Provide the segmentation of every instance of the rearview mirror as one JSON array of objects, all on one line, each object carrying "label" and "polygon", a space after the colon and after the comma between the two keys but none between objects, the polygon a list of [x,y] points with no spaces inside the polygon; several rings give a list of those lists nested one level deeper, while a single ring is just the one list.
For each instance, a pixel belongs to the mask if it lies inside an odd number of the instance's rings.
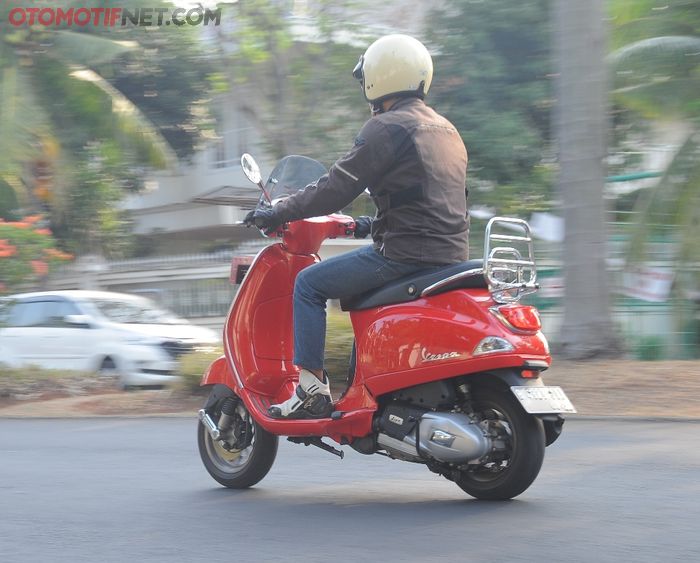
[{"label": "rearview mirror", "polygon": [[241,165],[244,173],[249,180],[253,183],[257,185],[261,182],[261,174],[260,169],[257,163],[253,157],[249,153],[244,153],[241,158]]}]

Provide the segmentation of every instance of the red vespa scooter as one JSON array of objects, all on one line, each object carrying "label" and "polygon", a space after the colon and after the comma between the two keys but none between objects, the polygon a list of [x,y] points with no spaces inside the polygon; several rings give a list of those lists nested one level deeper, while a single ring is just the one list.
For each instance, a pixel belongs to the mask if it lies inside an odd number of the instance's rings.
[{"label": "red vespa scooter", "polygon": [[[320,260],[317,253],[324,239],[353,236],[353,218],[336,214],[291,222],[276,233],[282,242],[265,247],[255,258],[243,280],[229,312],[224,329],[224,355],[211,364],[201,382],[212,390],[199,414],[198,445],[204,465],[214,479],[228,488],[252,487],[266,475],[275,459],[279,435],[295,443],[317,446],[342,458],[344,453],[321,439],[325,437],[364,454],[378,453],[396,459],[420,463],[451,480],[469,494],[480,499],[509,499],[523,492],[536,478],[543,460],[545,447],[558,438],[564,422],[563,413],[576,412],[561,388],[544,386],[540,374],[552,363],[536,308],[519,304],[520,297],[538,289],[529,225],[517,219],[491,219],[486,231],[485,258],[415,274],[340,304],[350,314],[356,342],[346,389],[328,419],[272,419],[267,414],[268,407],[291,396],[299,372],[293,362],[292,299],[295,278],[302,269]],[[302,156],[289,156],[279,162],[263,186],[258,166],[249,154],[241,158],[245,174],[264,191],[259,205],[267,205],[308,185],[326,172],[320,163]]]}]

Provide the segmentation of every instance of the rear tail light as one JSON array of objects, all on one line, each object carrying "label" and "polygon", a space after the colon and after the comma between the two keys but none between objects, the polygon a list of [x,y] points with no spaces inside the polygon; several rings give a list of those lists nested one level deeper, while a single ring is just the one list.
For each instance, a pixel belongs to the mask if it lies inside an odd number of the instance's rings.
[{"label": "rear tail light", "polygon": [[541,328],[541,322],[539,314],[536,308],[531,306],[517,305],[504,305],[491,308],[491,312],[508,328],[517,332],[538,332]]}]

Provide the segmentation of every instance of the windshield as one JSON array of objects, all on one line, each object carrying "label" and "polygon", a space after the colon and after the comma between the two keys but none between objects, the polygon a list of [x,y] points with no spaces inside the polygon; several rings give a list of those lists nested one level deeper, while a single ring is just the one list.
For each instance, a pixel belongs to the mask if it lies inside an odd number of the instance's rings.
[{"label": "windshield", "polygon": [[[307,157],[295,155],[291,155],[280,160],[271,173],[264,187],[272,200],[291,195],[317,180],[327,172],[324,166],[317,161]],[[259,205],[263,204],[265,200],[263,196]]]},{"label": "windshield", "polygon": [[135,324],[183,324],[185,321],[166,311],[155,308],[149,301],[143,300],[93,299],[92,302],[102,314],[109,320],[116,323]]}]

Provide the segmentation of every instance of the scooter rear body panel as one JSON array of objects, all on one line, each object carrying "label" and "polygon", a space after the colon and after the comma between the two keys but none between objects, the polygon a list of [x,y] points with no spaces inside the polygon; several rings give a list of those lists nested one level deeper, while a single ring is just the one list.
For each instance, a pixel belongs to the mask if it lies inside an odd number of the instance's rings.
[{"label": "scooter rear body panel", "polygon": [[[495,305],[488,291],[477,289],[461,289],[404,303],[371,309],[351,312],[356,341],[357,353],[356,379],[361,381],[376,396],[402,388],[461,375],[479,373],[486,370],[522,366],[528,361],[550,362],[546,341],[540,332],[518,333],[509,330],[488,310]],[[510,353],[475,355],[476,346],[486,337],[497,337],[508,341],[514,347]]]}]

